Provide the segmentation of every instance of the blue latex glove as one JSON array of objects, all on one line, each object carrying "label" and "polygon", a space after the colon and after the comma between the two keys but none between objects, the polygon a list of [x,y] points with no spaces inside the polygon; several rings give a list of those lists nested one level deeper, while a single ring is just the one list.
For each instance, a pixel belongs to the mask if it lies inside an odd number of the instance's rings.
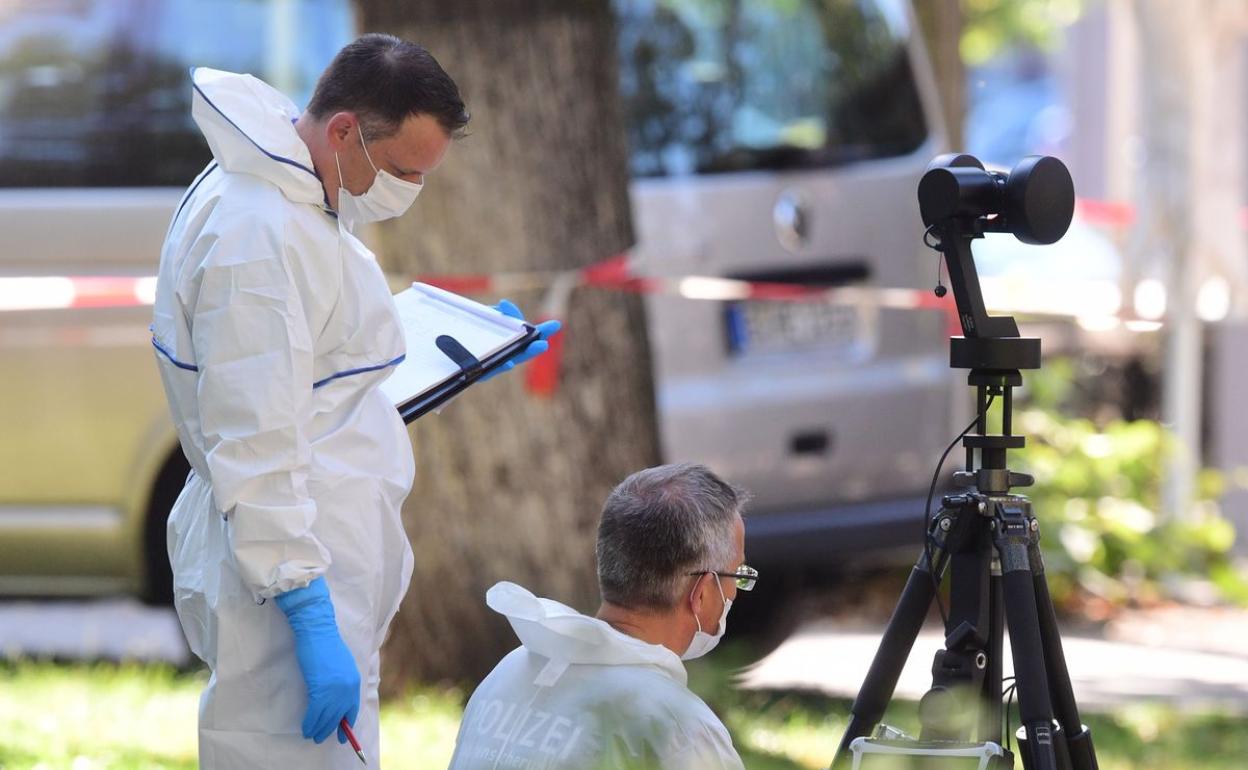
[{"label": "blue latex glove", "polygon": [[346,735],[337,727],[344,716],[353,727],[359,711],[360,677],[355,661],[339,633],[327,584],[323,576],[315,579],[308,586],[275,596],[275,602],[285,614],[294,633],[295,651],[307,690],[308,706],[302,725],[302,735],[320,744],[337,729],[340,744],[346,742]]},{"label": "blue latex glove", "polygon": [[[549,349],[548,340],[561,330],[561,322],[557,320],[549,320],[536,325],[539,334],[538,339],[529,344],[525,349],[503,364],[482,377],[479,381],[486,381],[501,373],[508,371],[536,357]],[[524,320],[523,312],[510,300],[504,299],[493,308],[500,312],[513,318]]]}]

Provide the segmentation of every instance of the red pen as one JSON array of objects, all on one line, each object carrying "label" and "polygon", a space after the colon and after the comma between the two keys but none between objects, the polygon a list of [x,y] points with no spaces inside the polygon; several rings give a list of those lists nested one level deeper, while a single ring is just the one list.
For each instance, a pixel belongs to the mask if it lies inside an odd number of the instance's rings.
[{"label": "red pen", "polygon": [[344,717],[340,722],[339,726],[344,732],[350,744],[363,764],[367,765],[367,761],[359,743],[352,731],[351,727]]}]

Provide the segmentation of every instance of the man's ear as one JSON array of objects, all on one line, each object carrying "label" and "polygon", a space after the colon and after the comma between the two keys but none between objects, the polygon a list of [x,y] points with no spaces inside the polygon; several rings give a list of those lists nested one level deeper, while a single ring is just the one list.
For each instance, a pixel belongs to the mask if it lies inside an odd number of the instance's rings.
[{"label": "man's ear", "polygon": [[342,111],[334,114],[326,122],[326,135],[330,148],[334,151],[341,151],[347,148],[352,142],[352,138],[356,132],[357,118],[353,112]]},{"label": "man's ear", "polygon": [[706,604],[709,600],[707,590],[709,583],[706,579],[709,575],[703,572],[697,579],[691,591],[693,612],[699,617],[703,614]]}]

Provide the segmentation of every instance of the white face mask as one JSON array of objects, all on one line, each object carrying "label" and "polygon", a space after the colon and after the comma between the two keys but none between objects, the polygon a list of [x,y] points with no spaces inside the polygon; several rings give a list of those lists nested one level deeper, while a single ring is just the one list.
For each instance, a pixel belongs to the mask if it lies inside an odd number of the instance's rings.
[{"label": "white face mask", "polygon": [[716,632],[712,635],[704,632],[701,627],[700,621],[695,612],[695,621],[698,627],[689,646],[684,653],[680,656],[682,660],[690,660],[698,658],[708,653],[715,648],[726,631],[726,620],[732,604],[732,600],[727,600],[723,592],[721,581],[718,575],[714,575],[715,581],[724,602],[723,609]]},{"label": "white face mask", "polygon": [[360,196],[352,194],[341,185],[342,174],[337,152],[335,158],[340,180],[337,211],[340,221],[352,233],[356,225],[380,221],[400,216],[412,205],[422,189],[423,185],[402,180],[375,166],[367,150],[359,123],[356,130],[360,132],[361,144],[366,157],[376,173],[373,184]]}]

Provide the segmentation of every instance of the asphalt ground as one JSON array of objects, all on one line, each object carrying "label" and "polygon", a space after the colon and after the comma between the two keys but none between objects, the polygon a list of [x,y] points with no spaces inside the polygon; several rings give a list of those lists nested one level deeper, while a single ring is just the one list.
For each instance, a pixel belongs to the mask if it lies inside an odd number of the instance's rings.
[{"label": "asphalt ground", "polygon": [[[1084,710],[1108,710],[1127,704],[1161,702],[1186,710],[1211,710],[1248,714],[1248,610],[1171,606],[1126,612],[1092,629],[1087,625],[1063,631],[1063,647],[1077,701]],[[807,690],[835,696],[854,697],[876,652],[884,624],[866,624],[842,617],[809,621],[768,656],[741,676],[745,687],[774,690]],[[929,623],[917,640],[901,674],[895,698],[917,700],[930,686],[933,654],[944,644],[938,624]],[[1012,653],[1007,640],[1004,668],[1007,677],[1013,673]]]}]

